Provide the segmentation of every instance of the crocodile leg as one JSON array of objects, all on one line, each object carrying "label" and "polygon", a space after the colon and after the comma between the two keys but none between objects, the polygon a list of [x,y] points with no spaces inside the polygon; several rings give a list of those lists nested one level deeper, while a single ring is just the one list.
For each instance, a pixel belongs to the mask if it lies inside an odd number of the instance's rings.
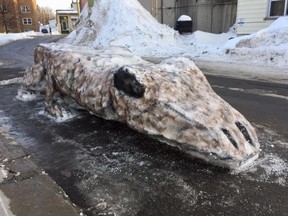
[{"label": "crocodile leg", "polygon": [[39,64],[34,64],[30,67],[26,69],[25,74],[23,77],[23,84],[19,90],[18,89],[18,93],[17,98],[24,101],[29,101],[33,100],[37,98],[38,94],[37,92],[40,92],[42,88],[41,83],[42,82],[45,74],[45,68],[41,65],[43,64],[37,63]]},{"label": "crocodile leg", "polygon": [[46,113],[54,118],[61,120],[66,120],[73,117],[71,109],[64,103],[59,92],[57,92],[54,76],[46,73],[46,85],[45,104],[45,111]]}]

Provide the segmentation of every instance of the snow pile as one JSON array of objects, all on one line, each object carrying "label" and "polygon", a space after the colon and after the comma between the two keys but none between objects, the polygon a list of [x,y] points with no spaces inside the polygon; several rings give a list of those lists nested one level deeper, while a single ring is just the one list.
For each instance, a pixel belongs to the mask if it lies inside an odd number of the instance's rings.
[{"label": "snow pile", "polygon": [[[183,43],[186,47],[186,51],[185,54],[186,56],[197,57],[204,55],[209,56],[209,58],[211,58],[211,54],[217,54],[222,47],[226,44],[229,39],[236,37],[236,34],[232,32],[224,33],[220,34],[216,34],[199,31],[195,31],[192,35],[185,35],[181,36]],[[194,48],[191,50],[192,46]],[[191,47],[190,49],[188,48]]]},{"label": "snow pile", "polygon": [[[62,40],[62,42],[80,46],[101,49],[105,49],[112,45],[125,46],[136,55],[144,57],[162,57],[181,56],[206,60],[213,61],[238,62],[250,65],[252,63],[260,65],[266,64],[273,66],[286,66],[288,63],[288,17],[281,17],[268,27],[248,36],[236,37],[236,27],[232,26],[228,33],[215,34],[199,31],[197,31],[192,34],[179,35],[178,32],[165,25],[160,24],[149,12],[145,10],[137,0],[96,0],[89,19],[88,13],[89,9],[87,4],[83,11],[76,28],[69,36]],[[19,39],[28,38],[32,36],[45,34],[34,32],[28,32],[28,33],[0,35],[0,46],[10,41]],[[52,30],[52,34],[58,34],[56,23],[49,23]],[[183,15],[180,20],[188,20],[189,16]]]},{"label": "snow pile", "polygon": [[[81,15],[79,23],[75,30],[66,38],[61,41],[75,45],[87,46],[97,48],[106,48],[111,45],[125,46],[131,50],[134,54],[141,56],[152,56],[163,57],[178,56],[197,57],[201,56],[206,57],[208,53],[210,60],[212,54],[216,54],[218,60],[219,50],[227,41],[236,35],[232,33],[215,34],[198,31],[192,34],[179,35],[178,32],[165,25],[160,24],[149,12],[145,10],[137,0],[120,0],[116,3],[112,0],[96,0],[89,20],[87,4]],[[184,14],[180,20],[186,21],[192,19]]]},{"label": "snow pile", "polygon": [[264,62],[269,64],[286,65],[288,64],[288,17],[280,17],[268,27],[257,32],[253,34],[241,37],[236,38],[226,43],[224,47],[226,53],[230,55],[234,60],[243,61],[248,61],[260,62],[258,63]]},{"label": "snow pile", "polygon": [[161,24],[147,11],[142,7],[138,0],[118,0],[116,3],[115,0],[96,0],[89,21],[87,4],[81,15],[79,24],[76,28],[64,41],[65,42],[77,45],[91,46],[95,48],[106,48],[110,45],[115,45],[126,46],[134,53],[141,56],[166,56],[173,55],[176,53],[184,52],[184,47],[181,47],[177,39],[178,37],[178,33],[169,27]]},{"label": "snow pile", "polygon": [[4,34],[0,33],[0,46],[4,45],[12,41],[14,41],[24,39],[31,38],[26,34],[28,33],[14,33]]},{"label": "snow pile", "polygon": [[[165,25],[160,24],[157,20],[152,17],[150,13],[143,8],[137,0],[118,0],[116,4],[114,0],[96,0],[89,20],[88,7],[86,6],[83,11],[78,26],[63,42],[72,44],[97,48],[106,48],[111,45],[116,45],[125,46],[135,54],[141,56],[151,56],[163,57],[180,56],[221,61],[234,61],[245,62],[249,64],[253,62],[257,64],[286,65],[288,64],[288,17],[282,17],[278,19],[269,27],[251,35],[237,38],[235,32],[235,25],[228,33],[215,34],[197,31],[192,34],[180,35],[177,32]],[[184,16],[180,19],[188,20],[188,16]]]},{"label": "snow pile", "polygon": [[[10,33],[6,34],[0,33],[0,46],[2,46],[10,42],[18,40],[26,39],[30,39],[34,36],[41,36],[46,35],[40,32],[30,31],[27,32],[23,33]],[[54,33],[57,34],[59,33]]]}]

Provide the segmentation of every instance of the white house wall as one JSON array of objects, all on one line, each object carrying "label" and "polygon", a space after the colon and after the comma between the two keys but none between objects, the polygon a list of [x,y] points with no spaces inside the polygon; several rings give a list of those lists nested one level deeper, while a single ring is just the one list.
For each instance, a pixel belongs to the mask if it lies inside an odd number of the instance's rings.
[{"label": "white house wall", "polygon": [[268,0],[238,0],[237,19],[237,34],[242,35],[246,34],[250,34],[266,27],[270,25],[274,20],[272,19],[267,19],[268,9]]}]

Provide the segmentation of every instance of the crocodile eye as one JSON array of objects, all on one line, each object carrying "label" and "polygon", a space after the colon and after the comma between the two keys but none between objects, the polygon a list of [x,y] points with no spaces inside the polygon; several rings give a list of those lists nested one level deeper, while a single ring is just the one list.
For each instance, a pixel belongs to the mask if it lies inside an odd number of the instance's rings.
[{"label": "crocodile eye", "polygon": [[134,74],[129,73],[129,71],[127,68],[123,67],[119,68],[114,74],[114,84],[117,89],[121,90],[131,97],[139,98],[143,97],[143,96],[145,92],[145,88],[136,78]]}]

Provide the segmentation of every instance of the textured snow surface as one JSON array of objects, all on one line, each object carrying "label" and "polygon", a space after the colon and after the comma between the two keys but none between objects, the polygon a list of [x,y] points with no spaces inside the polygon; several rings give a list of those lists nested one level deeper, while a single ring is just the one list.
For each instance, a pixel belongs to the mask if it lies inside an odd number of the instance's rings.
[{"label": "textured snow surface", "polygon": [[229,50],[230,57],[234,60],[242,61],[263,62],[276,65],[283,66],[288,64],[288,17],[280,17],[268,27],[257,32],[253,34],[236,38],[227,42],[224,47],[227,50]]},{"label": "textured snow surface", "polygon": [[90,20],[88,16],[88,7],[84,8],[81,16],[81,20],[75,31],[62,41],[76,45],[102,48],[106,48],[111,45],[127,46],[134,54],[142,56],[155,56],[159,57],[182,56],[209,60],[226,61],[233,61],[246,63],[265,64],[280,66],[286,65],[288,60],[287,52],[288,48],[287,29],[288,21],[288,17],[280,17],[275,22],[265,29],[251,35],[242,37],[236,37],[234,26],[229,32],[220,34],[215,34],[197,31],[192,34],[180,35],[170,27],[161,24],[144,9],[137,0],[120,0],[116,2],[112,0],[96,0],[92,12]]},{"label": "textured snow surface", "polygon": [[12,41],[20,40],[22,39],[26,39],[30,38],[27,33],[14,33],[4,34],[0,33],[0,46],[4,45]]},{"label": "textured snow surface", "polygon": [[[235,33],[236,26],[233,26],[229,32],[220,34],[215,34],[199,31],[197,31],[192,34],[179,35],[178,32],[167,26],[159,23],[149,12],[145,10],[137,0],[118,0],[117,2],[112,0],[95,0],[95,2],[90,19],[88,16],[88,7],[84,8],[78,25],[75,30],[62,41],[71,44],[105,49],[111,45],[125,46],[135,54],[140,56],[153,57],[161,57],[182,56],[212,61],[237,62],[247,64],[279,66],[283,68],[288,64],[288,17],[280,17],[268,27],[250,35],[237,37]],[[29,33],[11,34],[0,34],[0,46],[14,40],[22,39],[41,34],[36,32],[27,32]]]},{"label": "textured snow surface", "polygon": [[74,32],[71,33],[66,40],[66,42],[76,45],[92,46],[99,48],[105,48],[111,45],[121,45],[127,47],[136,54],[143,56],[157,55],[158,56],[170,54],[181,51],[177,37],[178,33],[169,27],[159,23],[152,17],[150,13],[143,8],[137,0],[118,0],[117,2],[113,0],[99,0],[95,2],[91,16],[91,22],[89,21],[88,14],[88,10],[87,5],[83,10],[80,23]]}]

